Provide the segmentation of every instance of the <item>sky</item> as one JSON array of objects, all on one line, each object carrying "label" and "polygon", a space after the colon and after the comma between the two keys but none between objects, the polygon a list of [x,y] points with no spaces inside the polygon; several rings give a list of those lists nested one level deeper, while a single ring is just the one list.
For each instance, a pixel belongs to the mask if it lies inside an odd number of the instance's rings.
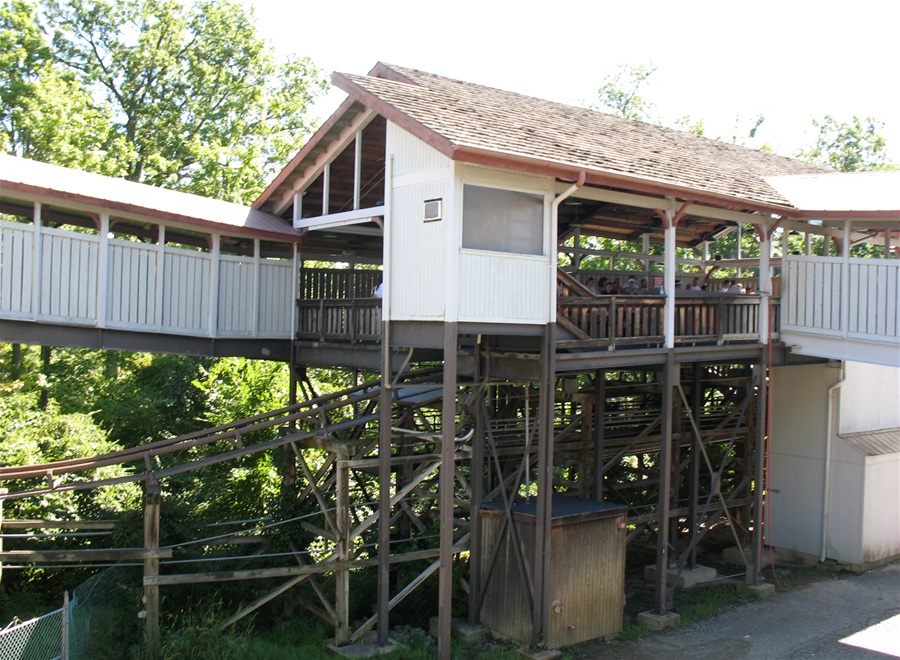
[{"label": "sky", "polygon": [[[545,2],[493,0],[372,1],[243,0],[253,6],[260,32],[281,52],[309,56],[322,70],[364,74],[380,61],[564,103],[583,105],[597,104],[597,89],[621,66],[655,65],[657,69],[638,93],[655,104],[655,113],[666,126],[685,115],[704,122],[707,137],[738,140],[752,147],[767,145],[786,156],[813,145],[817,132],[810,122],[830,114],[840,121],[871,116],[885,125],[878,132],[888,140],[888,158],[900,164],[900,51],[896,39],[900,7],[891,0],[857,0],[829,3],[788,0],[658,1],[654,0]],[[316,105],[315,111],[324,121],[346,96],[337,89]],[[765,117],[754,141],[746,138],[758,115]]]}]

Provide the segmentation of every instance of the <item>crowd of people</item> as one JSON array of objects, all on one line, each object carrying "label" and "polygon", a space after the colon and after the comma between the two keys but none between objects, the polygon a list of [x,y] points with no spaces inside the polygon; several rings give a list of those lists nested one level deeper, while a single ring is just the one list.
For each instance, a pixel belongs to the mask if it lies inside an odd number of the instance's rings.
[{"label": "crowd of people", "polygon": [[[582,284],[595,295],[653,295],[664,294],[664,288],[649,286],[648,280],[642,278],[639,282],[635,276],[629,276],[622,284],[618,278],[612,279],[605,277],[601,277],[597,281],[593,276],[589,275]],[[675,281],[675,291],[696,291],[738,294],[750,294],[755,293],[749,288],[745,288],[737,279],[727,279],[721,280],[721,286],[714,288],[709,284],[709,278],[705,278],[701,283],[700,277],[693,277],[689,284],[685,285],[681,278]]]}]

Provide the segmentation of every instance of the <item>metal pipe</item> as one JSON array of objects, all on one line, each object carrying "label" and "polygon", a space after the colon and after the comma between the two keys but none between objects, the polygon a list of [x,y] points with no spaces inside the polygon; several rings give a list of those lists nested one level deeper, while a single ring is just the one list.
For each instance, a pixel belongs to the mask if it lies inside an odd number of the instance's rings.
[{"label": "metal pipe", "polygon": [[833,424],[833,395],[845,382],[844,362],[842,360],[840,379],[827,389],[826,438],[823,495],[823,512],[821,546],[819,561],[824,563],[827,553],[827,541],[830,511],[830,493],[832,444]]}]

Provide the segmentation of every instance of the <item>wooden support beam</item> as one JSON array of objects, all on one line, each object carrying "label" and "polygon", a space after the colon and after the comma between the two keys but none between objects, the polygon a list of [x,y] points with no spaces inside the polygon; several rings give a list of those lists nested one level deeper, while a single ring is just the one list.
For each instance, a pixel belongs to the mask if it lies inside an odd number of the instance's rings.
[{"label": "wooden support beam", "polygon": [[763,349],[757,381],[756,408],[756,433],[753,456],[754,481],[753,500],[753,531],[751,541],[751,561],[747,568],[746,581],[747,585],[759,585],[761,576],[764,534],[764,493],[766,486],[765,480],[768,476],[764,468],[768,442],[769,420],[768,408],[770,404],[768,392],[768,371],[770,364],[768,351]]},{"label": "wooden support beam", "polygon": [[658,503],[657,507],[658,529],[656,567],[656,588],[655,609],[657,614],[664,615],[668,612],[667,593],[667,573],[669,553],[668,548],[670,521],[670,496],[672,453],[673,413],[673,389],[679,381],[680,365],[674,362],[673,351],[669,351],[665,370],[662,376],[662,412],[663,418],[661,443],[658,468],[659,482]]},{"label": "wooden support beam", "polygon": [[[339,454],[337,462],[336,495],[336,509],[335,513],[337,528],[337,555],[340,560],[346,561],[351,559],[350,518],[350,470],[346,465],[345,454]],[[335,609],[337,613],[335,632],[335,643],[340,646],[349,642],[350,590],[350,570],[340,570],[335,573]]]},{"label": "wooden support beam", "polygon": [[382,347],[381,354],[382,368],[379,404],[379,437],[378,446],[379,468],[379,502],[378,515],[381,519],[378,532],[378,563],[377,636],[379,646],[386,648],[389,642],[390,560],[391,478],[390,458],[391,454],[391,425],[393,404],[390,386],[393,376],[390,333],[391,329],[386,313],[382,325]]},{"label": "wooden support beam", "polygon": [[[267,579],[333,573],[340,570],[349,570],[377,566],[378,562],[377,557],[366,559],[357,559],[342,561],[326,559],[316,564],[307,565],[201,573],[162,575],[144,578],[144,585],[170,586],[182,584],[214,583],[258,579]],[[409,552],[390,557],[389,564],[397,564],[435,558],[439,556],[438,548],[419,551]],[[466,548],[458,547],[453,549],[453,553],[457,554]]]},{"label": "wooden support beam", "polygon": [[[147,579],[156,577],[159,573],[159,558],[146,558],[144,562],[144,578],[145,634],[147,646],[147,655],[149,660],[158,660],[161,653],[161,639],[159,602],[159,586],[145,583]],[[158,481],[148,479],[145,483],[144,504],[144,545],[147,553],[159,552],[159,526],[161,491]]]},{"label": "wooden support beam", "polygon": [[545,639],[549,628],[550,601],[551,537],[553,485],[555,375],[556,361],[556,325],[552,323],[545,326],[541,354],[541,375],[539,401],[539,417],[537,486],[538,490],[535,523],[536,545],[534,553],[534,599],[533,603],[531,645],[536,647]]},{"label": "wooden support beam", "polygon": [[[7,529],[52,529],[75,530],[112,530],[115,526],[115,521],[109,520],[84,520],[64,521],[42,520],[28,520],[24,519],[12,520],[4,520],[0,517],[0,528]],[[0,494],[5,494],[6,489],[0,489]],[[0,506],[2,506],[2,501],[0,501]]]},{"label": "wooden support beam", "polygon": [[87,563],[108,561],[113,562],[135,560],[155,560],[172,558],[172,549],[152,549],[126,548],[124,549],[92,549],[70,550],[15,550],[0,552],[0,561],[27,563]]},{"label": "wooden support beam", "polygon": [[451,654],[453,572],[452,574],[453,542],[454,477],[455,463],[457,384],[457,323],[444,323],[444,337],[443,348],[444,368],[442,392],[441,435],[441,465],[439,477],[440,545],[438,627],[438,655],[441,660],[450,660]]}]

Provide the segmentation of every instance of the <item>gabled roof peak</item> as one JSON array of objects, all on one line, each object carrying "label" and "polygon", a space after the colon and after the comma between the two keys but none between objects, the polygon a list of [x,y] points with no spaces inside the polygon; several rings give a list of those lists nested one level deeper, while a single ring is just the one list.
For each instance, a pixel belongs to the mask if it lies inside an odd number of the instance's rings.
[{"label": "gabled roof peak", "polygon": [[335,73],[334,83],[359,101],[455,160],[481,162],[516,170],[542,171],[565,179],[585,170],[589,182],[628,187],[691,199],[711,201],[736,208],[776,212],[792,209],[790,202],[762,178],[766,176],[828,172],[828,168],[769,153],[621,117],[596,110],[550,101],[432,74],[415,69],[379,62],[367,76]]}]

